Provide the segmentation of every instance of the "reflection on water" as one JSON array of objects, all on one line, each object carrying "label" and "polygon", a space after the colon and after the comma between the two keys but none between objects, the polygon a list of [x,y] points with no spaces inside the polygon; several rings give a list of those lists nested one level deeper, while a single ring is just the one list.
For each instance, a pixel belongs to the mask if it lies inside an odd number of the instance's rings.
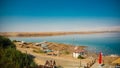
[{"label": "reflection on water", "polygon": [[101,52],[99,51],[104,52],[102,53],[106,55],[111,54],[115,54],[120,55],[120,41],[119,43],[120,39],[120,33],[103,33],[101,34],[88,34],[80,35],[82,34],[71,35],[67,35],[55,36],[39,37],[10,37],[11,40],[22,40],[28,42],[39,42],[44,41],[55,42],[60,43],[71,44],[75,46],[84,45],[84,46],[88,46],[88,47],[87,49],[91,51],[97,52]]}]

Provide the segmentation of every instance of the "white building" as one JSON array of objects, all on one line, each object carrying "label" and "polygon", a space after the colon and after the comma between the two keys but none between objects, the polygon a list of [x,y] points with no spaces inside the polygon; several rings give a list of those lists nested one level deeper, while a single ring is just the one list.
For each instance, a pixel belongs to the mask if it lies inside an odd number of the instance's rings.
[{"label": "white building", "polygon": [[78,58],[79,55],[84,56],[85,54],[85,50],[75,50],[77,51],[73,52],[73,56],[74,58]]}]

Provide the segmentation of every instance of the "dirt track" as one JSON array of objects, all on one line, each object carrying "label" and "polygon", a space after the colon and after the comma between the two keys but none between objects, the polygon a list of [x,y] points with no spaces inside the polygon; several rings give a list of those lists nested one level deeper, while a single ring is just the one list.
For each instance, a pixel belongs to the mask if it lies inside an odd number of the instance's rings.
[{"label": "dirt track", "polygon": [[[79,59],[72,58],[68,57],[69,58],[65,57],[52,56],[48,56],[44,54],[41,54],[33,52],[33,49],[31,48],[23,48],[17,47],[18,50],[24,53],[28,52],[27,53],[34,56],[35,58],[34,57],[35,62],[39,65],[44,65],[46,60],[55,60],[57,65],[60,66],[64,67],[65,68],[78,68],[80,65],[80,60]],[[85,60],[81,60],[83,63],[84,61]]]}]

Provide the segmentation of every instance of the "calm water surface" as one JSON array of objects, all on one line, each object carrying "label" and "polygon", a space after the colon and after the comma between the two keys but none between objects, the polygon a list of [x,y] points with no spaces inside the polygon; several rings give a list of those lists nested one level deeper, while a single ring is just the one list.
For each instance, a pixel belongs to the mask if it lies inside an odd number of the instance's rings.
[{"label": "calm water surface", "polygon": [[75,46],[81,46],[79,45],[88,46],[88,47],[87,49],[91,51],[93,51],[97,53],[101,51],[105,55],[115,54],[120,55],[120,33],[102,33],[100,34],[87,34],[81,35],[83,34],[68,35],[55,36],[39,37],[10,37],[11,40],[22,40],[28,42],[40,42],[44,41],[55,42],[60,43],[71,44]]}]

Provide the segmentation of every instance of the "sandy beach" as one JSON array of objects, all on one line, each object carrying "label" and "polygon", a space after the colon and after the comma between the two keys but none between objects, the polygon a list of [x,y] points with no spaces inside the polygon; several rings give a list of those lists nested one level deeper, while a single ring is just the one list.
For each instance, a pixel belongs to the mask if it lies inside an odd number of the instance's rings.
[{"label": "sandy beach", "polygon": [[[46,60],[55,60],[57,64],[57,66],[61,66],[65,68],[75,68],[76,66],[76,68],[80,66],[80,61],[82,66],[83,66],[87,64],[88,62],[93,61],[89,58],[91,57],[84,58],[86,59],[81,59],[73,58],[72,55],[72,51],[75,46],[73,46],[69,45],[69,46],[66,44],[61,44],[61,45],[56,43],[50,42],[48,42],[46,43],[50,45],[48,47],[54,50],[58,49],[61,50],[64,48],[66,50],[67,48],[70,52],[70,54],[62,54],[59,56],[54,56],[48,55],[44,53],[38,53],[33,51],[36,50],[36,51],[40,49],[39,47],[31,44],[29,44],[23,47],[22,48],[20,44],[19,46],[19,42],[13,42],[16,44],[16,48],[20,51],[24,53],[26,53],[34,56],[35,57],[34,60],[38,65],[44,65]],[[53,48],[52,45],[53,45],[54,47],[55,43],[57,48]],[[80,46],[79,48],[86,48],[84,46]],[[58,44],[59,46],[60,47],[57,46]]]},{"label": "sandy beach", "polygon": [[[72,51],[74,47],[74,46],[69,45],[65,44],[60,44],[52,42],[45,42],[50,46],[47,46],[51,49],[55,50],[59,49],[60,50],[65,50],[63,49],[70,51],[70,54],[62,54],[59,56],[54,56],[48,55],[45,53],[41,53],[39,52],[40,48],[39,46],[35,46],[34,43],[28,43],[22,47],[21,48],[20,42],[13,42],[16,44],[16,48],[20,51],[24,53],[30,54],[30,55],[34,56],[34,61],[39,65],[44,65],[47,59],[48,60],[55,60],[57,65],[57,66],[61,66],[65,68],[77,68],[81,66],[83,67],[88,63],[90,63],[94,60],[90,59],[92,58],[90,57],[94,55],[94,58],[93,58],[95,61],[96,64],[98,60],[97,55],[91,53],[91,56],[89,54],[85,59],[81,59],[73,58],[72,56],[72,52],[74,51]],[[104,62],[106,65],[110,65],[112,61],[117,59],[119,57],[111,57],[111,59],[110,56],[104,56]],[[86,48],[84,46],[80,46],[79,48]],[[111,60],[109,60],[110,58]],[[105,66],[104,68],[106,68]],[[57,47],[54,47],[55,46]]]}]

